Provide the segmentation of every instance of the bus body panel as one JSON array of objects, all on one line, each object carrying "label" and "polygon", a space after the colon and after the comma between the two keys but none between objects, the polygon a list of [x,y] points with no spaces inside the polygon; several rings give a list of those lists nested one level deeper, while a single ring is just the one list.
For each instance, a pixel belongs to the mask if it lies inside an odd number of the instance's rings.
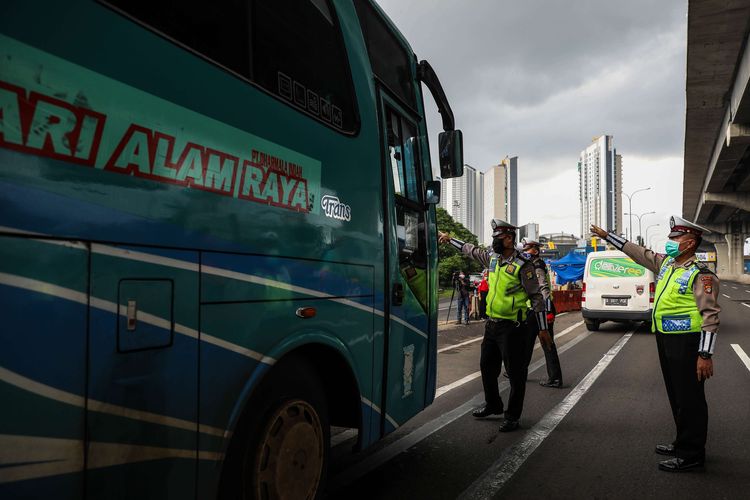
[{"label": "bus body panel", "polygon": [[65,498],[82,498],[84,484],[83,469],[84,457],[87,315],[88,248],[80,242],[40,240],[23,237],[0,236],[0,298],[3,326],[0,330],[0,399],[3,409],[0,421],[0,448],[22,465],[0,469],[0,498],[46,497]]},{"label": "bus body panel", "polygon": [[[0,281],[4,316],[28,335],[3,339],[0,387],[19,412],[0,416],[1,433],[14,440],[19,434],[67,465],[62,469],[7,466],[0,475],[0,488],[16,493],[54,491],[57,497],[82,498],[84,457],[89,497],[107,497],[118,491],[142,497],[200,497],[214,493],[225,450],[243,408],[276,361],[293,350],[312,344],[328,345],[348,361],[360,393],[360,445],[366,447],[413,416],[433,399],[435,387],[436,293],[435,213],[425,208],[421,226],[426,244],[425,296],[418,299],[407,285],[404,305],[390,308],[391,292],[384,284],[404,278],[399,266],[393,187],[383,148],[384,123],[378,118],[382,105],[355,10],[350,0],[334,1],[348,57],[359,123],[355,134],[342,134],[282,103],[268,93],[97,2],[8,2],[0,21],[0,230],[3,242]],[[432,179],[424,118],[413,115],[422,181]],[[128,335],[128,305],[133,301],[139,313],[136,335]],[[10,353],[45,344],[26,363]],[[318,315],[307,321],[294,316],[299,307],[316,307]],[[13,462],[24,463],[23,449],[13,447]],[[83,442],[87,406],[89,442]],[[413,107],[422,115],[421,92]],[[390,233],[390,248],[384,247],[385,231]],[[393,254],[386,270],[386,252]]]}]

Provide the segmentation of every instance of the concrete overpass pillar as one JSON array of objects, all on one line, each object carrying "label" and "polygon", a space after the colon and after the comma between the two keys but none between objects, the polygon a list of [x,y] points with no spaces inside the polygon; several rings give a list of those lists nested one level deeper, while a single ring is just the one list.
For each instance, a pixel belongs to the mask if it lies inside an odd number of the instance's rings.
[{"label": "concrete overpass pillar", "polygon": [[727,242],[728,256],[728,267],[727,273],[732,276],[738,277],[744,273],[744,264],[743,255],[745,236],[742,232],[732,232],[724,235]]},{"label": "concrete overpass pillar", "polygon": [[717,238],[714,242],[714,244],[716,251],[716,274],[721,278],[729,275],[729,263],[728,244],[726,240],[722,238],[721,240]]}]

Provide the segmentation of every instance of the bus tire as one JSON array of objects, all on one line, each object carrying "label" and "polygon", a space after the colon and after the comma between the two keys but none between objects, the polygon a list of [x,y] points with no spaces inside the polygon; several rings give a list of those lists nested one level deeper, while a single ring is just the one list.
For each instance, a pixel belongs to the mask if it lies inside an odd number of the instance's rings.
[{"label": "bus tire", "polygon": [[330,444],[330,430],[326,400],[319,376],[304,358],[294,356],[290,359],[280,361],[248,403],[237,434],[233,438],[229,448],[220,486],[220,499],[265,500],[280,498],[316,499],[323,495],[327,470]]},{"label": "bus tire", "polygon": [[596,319],[586,319],[585,321],[585,325],[588,331],[598,331],[599,329],[600,324],[600,320]]}]

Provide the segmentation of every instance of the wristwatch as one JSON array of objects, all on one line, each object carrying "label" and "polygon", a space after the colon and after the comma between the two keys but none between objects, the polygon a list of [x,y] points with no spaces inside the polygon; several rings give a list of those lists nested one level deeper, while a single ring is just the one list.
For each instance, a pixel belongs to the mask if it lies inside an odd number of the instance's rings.
[{"label": "wristwatch", "polygon": [[697,354],[703,359],[711,359],[712,355],[711,353],[701,351]]}]

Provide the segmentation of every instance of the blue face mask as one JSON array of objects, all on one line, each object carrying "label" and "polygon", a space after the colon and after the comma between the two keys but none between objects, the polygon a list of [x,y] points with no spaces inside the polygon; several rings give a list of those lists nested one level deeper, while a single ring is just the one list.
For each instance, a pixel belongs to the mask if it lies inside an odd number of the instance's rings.
[{"label": "blue face mask", "polygon": [[665,250],[667,254],[671,257],[676,258],[682,253],[679,249],[680,244],[676,241],[668,240],[665,245]]},{"label": "blue face mask", "polygon": [[522,252],[522,256],[527,259],[531,259],[533,255],[527,252]]}]

